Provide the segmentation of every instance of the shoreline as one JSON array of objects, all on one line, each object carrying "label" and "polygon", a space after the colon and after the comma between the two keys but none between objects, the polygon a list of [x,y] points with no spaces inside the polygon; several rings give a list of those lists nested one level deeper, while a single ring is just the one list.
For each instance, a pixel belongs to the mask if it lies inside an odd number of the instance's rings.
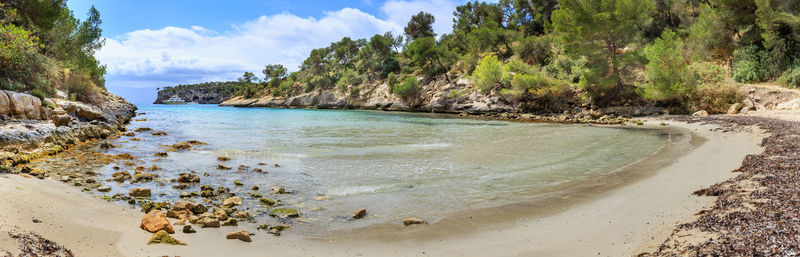
[{"label": "shoreline", "polygon": [[[455,221],[405,228],[398,226],[392,228],[395,232],[388,236],[365,237],[344,235],[335,239],[302,239],[290,237],[273,237],[264,233],[258,233],[251,244],[223,239],[225,232],[243,229],[239,228],[205,229],[197,234],[175,234],[176,238],[188,243],[188,247],[166,246],[148,246],[144,244],[150,235],[137,227],[143,214],[137,210],[93,198],[72,187],[50,180],[45,182],[14,175],[1,175],[0,192],[9,195],[2,205],[15,207],[0,209],[0,218],[18,226],[23,230],[36,232],[71,249],[80,256],[109,255],[137,256],[167,254],[192,256],[216,253],[220,255],[232,251],[255,254],[265,251],[284,252],[285,256],[334,255],[353,255],[357,253],[368,255],[497,255],[591,255],[616,256],[656,250],[652,248],[666,239],[673,227],[712,202],[714,198],[690,196],[690,192],[736,176],[729,171],[736,168],[745,155],[760,151],[756,145],[762,134],[757,132],[720,133],[708,130],[712,127],[668,121],[671,125],[697,131],[700,136],[709,138],[708,142],[679,157],[677,162],[662,168],[655,174],[627,183],[593,197],[589,196],[554,214],[539,217],[527,215],[496,217],[508,222],[465,232],[431,233],[444,223],[456,228],[464,223]],[[713,172],[704,172],[701,180],[686,171],[707,162],[714,153],[721,155]],[[63,230],[48,230],[43,224],[59,227]],[[31,223],[31,217],[42,219],[43,223]],[[722,150],[738,149],[733,153],[716,153]],[[669,203],[653,203],[653,198],[665,200]],[[633,210],[619,209],[637,205],[643,205]],[[79,193],[80,197],[65,197],[63,191],[68,195]],[[7,242],[0,241],[0,249],[7,247]],[[48,205],[37,208],[23,208],[32,205]],[[9,225],[2,225],[0,231],[8,230]],[[80,233],[90,238],[83,239],[74,233]],[[20,202],[20,197],[36,200]],[[656,234],[651,240],[638,241]],[[648,121],[653,126],[661,121]],[[609,218],[626,220],[612,222]],[[49,210],[47,215],[39,210]]]}]

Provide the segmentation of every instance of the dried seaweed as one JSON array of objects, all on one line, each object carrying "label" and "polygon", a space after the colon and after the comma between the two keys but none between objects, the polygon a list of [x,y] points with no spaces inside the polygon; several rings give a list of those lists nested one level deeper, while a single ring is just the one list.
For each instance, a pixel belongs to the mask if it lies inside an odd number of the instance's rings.
[{"label": "dried seaweed", "polygon": [[[9,236],[13,239],[17,240],[19,243],[21,253],[18,255],[21,257],[30,257],[34,256],[45,257],[74,257],[73,253],[69,250],[58,244],[42,237],[37,234],[30,232],[9,232]],[[11,255],[6,252],[7,256]]]}]

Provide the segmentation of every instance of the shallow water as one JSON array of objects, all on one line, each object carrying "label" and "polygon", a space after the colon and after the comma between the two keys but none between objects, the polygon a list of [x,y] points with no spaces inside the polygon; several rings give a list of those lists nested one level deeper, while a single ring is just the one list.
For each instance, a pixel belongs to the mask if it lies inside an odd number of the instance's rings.
[{"label": "shallow water", "polygon": [[[198,192],[200,185],[226,186],[245,199],[245,207],[254,213],[265,213],[270,208],[258,205],[258,200],[244,195],[249,192],[257,192],[300,210],[303,223],[292,220],[294,232],[307,235],[323,235],[333,230],[357,228],[379,223],[401,223],[403,218],[418,217],[434,222],[448,215],[466,210],[485,208],[530,201],[555,190],[570,190],[563,185],[583,181],[590,182],[608,175],[625,165],[651,154],[664,146],[667,137],[663,131],[654,129],[628,129],[579,125],[563,125],[460,119],[442,115],[395,113],[368,111],[306,110],[223,107],[200,105],[143,105],[139,110],[148,121],[133,121],[129,129],[144,127],[167,132],[169,136],[154,136],[148,132],[136,133],[140,141],[132,141],[126,136],[114,142],[120,147],[108,150],[107,154],[130,153],[138,158],[136,165],[162,167],[157,173],[161,179],[174,179],[181,173],[196,171],[202,182],[185,191]],[[132,187],[152,187],[155,200],[176,201],[181,191],[171,188],[171,183],[164,181],[166,187],[154,182],[131,185],[111,183],[112,191],[106,194],[125,193]],[[166,145],[189,140],[207,142],[188,151],[172,152],[165,158],[154,157],[153,153],[164,151]],[[100,169],[101,178],[110,178],[114,165],[133,172],[132,167],[113,163]],[[347,220],[350,212],[365,207],[369,214],[364,220]],[[295,193],[276,196],[270,189],[275,186],[283,187]],[[272,218],[264,214],[256,216],[257,223],[277,223]],[[219,163],[231,166],[233,170],[216,170]],[[232,157],[228,162],[217,162],[218,155]],[[244,186],[234,186],[233,180],[243,181]],[[248,165],[249,169],[238,171],[238,165]],[[256,167],[269,173],[252,172]],[[250,190],[253,185],[261,187],[258,191]]]}]

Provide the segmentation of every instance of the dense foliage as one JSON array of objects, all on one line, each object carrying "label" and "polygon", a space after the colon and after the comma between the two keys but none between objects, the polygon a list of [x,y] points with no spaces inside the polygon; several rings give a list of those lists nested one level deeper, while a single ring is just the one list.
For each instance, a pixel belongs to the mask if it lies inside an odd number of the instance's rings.
[{"label": "dense foliage", "polygon": [[[509,101],[527,102],[529,106],[550,106],[570,102],[582,102],[601,106],[650,103],[689,110],[703,109],[720,113],[740,98],[735,82],[747,83],[776,81],[793,86],[800,86],[800,16],[800,4],[796,1],[770,0],[501,0],[496,3],[473,1],[457,7],[454,13],[452,31],[441,35],[434,33],[431,25],[438,18],[424,12],[414,15],[404,30],[404,35],[394,35],[389,32],[366,39],[345,38],[326,47],[313,50],[297,71],[287,75],[280,68],[277,76],[273,75],[274,66],[267,66],[263,81],[245,79],[241,95],[290,95],[337,87],[341,93],[357,93],[361,84],[384,81],[402,98],[414,97],[423,85],[409,77],[423,77],[443,79],[451,83],[457,78],[469,78],[479,94],[498,95]],[[464,90],[449,92],[453,96],[464,95]]]},{"label": "dense foliage", "polygon": [[101,37],[100,18],[99,13],[94,7],[90,8],[87,19],[83,21],[78,20],[67,7],[65,0],[6,0],[0,3],[0,85],[3,89],[29,92],[43,98],[55,95],[56,90],[64,91],[74,100],[97,103],[99,90],[104,89],[106,69],[104,65],[100,65],[93,55],[105,43]]}]

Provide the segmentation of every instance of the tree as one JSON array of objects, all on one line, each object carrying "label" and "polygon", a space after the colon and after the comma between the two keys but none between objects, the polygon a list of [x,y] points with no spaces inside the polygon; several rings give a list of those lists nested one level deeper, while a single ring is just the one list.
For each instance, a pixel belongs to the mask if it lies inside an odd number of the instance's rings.
[{"label": "tree", "polygon": [[560,0],[558,9],[553,13],[553,24],[558,37],[564,45],[566,54],[577,56],[586,56],[588,60],[587,64],[589,71],[583,74],[580,85],[585,88],[596,101],[602,104],[608,104],[622,95],[630,92],[626,86],[625,77],[632,66],[636,65],[639,61],[637,51],[630,49],[640,37],[642,29],[650,19],[649,14],[651,10],[650,0]]},{"label": "tree", "polygon": [[239,78],[238,81],[244,83],[258,83],[258,78],[251,72],[245,72],[242,77]]},{"label": "tree", "polygon": [[643,86],[641,91],[643,98],[662,101],[679,100],[684,96],[689,94],[693,88],[685,79],[689,71],[687,58],[683,55],[684,43],[678,37],[674,31],[668,29],[663,32],[661,37],[655,40],[653,44],[645,48],[644,52],[648,61],[646,68],[646,74],[650,84]]},{"label": "tree", "polygon": [[439,74],[444,73],[446,79],[450,82],[449,78],[446,73],[450,66],[449,62],[446,65],[446,60],[449,60],[453,53],[446,48],[437,43],[433,37],[425,37],[414,41],[409,45],[407,54],[411,59],[413,64],[414,64],[419,68],[423,70],[427,68],[429,74]]},{"label": "tree", "polygon": [[280,80],[286,77],[287,73],[287,70],[283,65],[279,64],[273,64],[269,65],[266,65],[264,70],[262,72],[264,75],[264,81]]},{"label": "tree", "polygon": [[525,36],[536,35],[542,35],[549,32],[551,24],[551,19],[553,11],[557,9],[558,4],[558,0],[501,0],[499,4],[503,8],[504,19],[508,25],[507,28],[521,31]]},{"label": "tree", "polygon": [[433,30],[432,25],[435,21],[435,18],[431,13],[421,12],[413,16],[406,26],[404,30],[406,35],[413,40],[429,37],[435,37],[436,35]]}]

